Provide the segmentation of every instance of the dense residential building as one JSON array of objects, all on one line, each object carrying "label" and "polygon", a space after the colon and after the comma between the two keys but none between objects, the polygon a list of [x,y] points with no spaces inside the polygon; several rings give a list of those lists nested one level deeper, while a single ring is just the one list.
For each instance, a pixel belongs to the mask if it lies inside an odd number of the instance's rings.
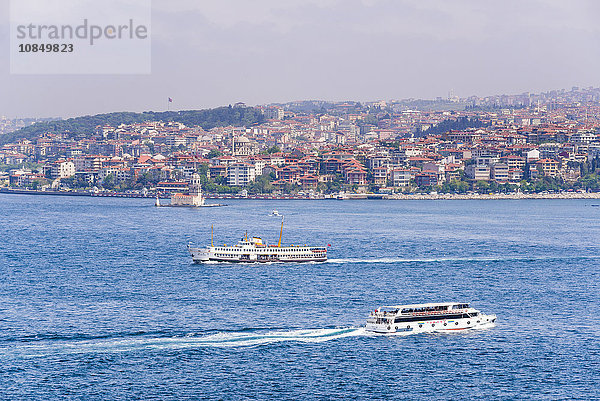
[{"label": "dense residential building", "polygon": [[478,181],[482,180],[486,181],[490,179],[490,166],[485,164],[481,165],[476,164],[472,164],[465,167],[465,175],[469,178]]},{"label": "dense residential building", "polygon": [[402,101],[363,103],[349,102],[319,103],[319,113],[307,112],[302,102],[260,107],[265,119],[259,124],[241,127],[228,126],[205,129],[180,123],[155,121],[114,126],[100,124],[87,135],[72,136],[67,133],[43,133],[36,138],[20,139],[0,147],[0,164],[18,167],[28,163],[39,165],[38,172],[10,174],[9,185],[21,186],[50,179],[78,185],[99,185],[185,191],[193,175],[199,173],[215,190],[236,191],[247,189],[257,191],[364,191],[385,188],[389,191],[409,191],[418,187],[448,187],[461,181],[473,190],[477,181],[488,181],[490,185],[512,185],[513,189],[533,180],[552,179],[575,183],[600,165],[600,89],[589,88],[534,95],[460,99],[467,106],[462,110],[419,110]]},{"label": "dense residential building", "polygon": [[490,178],[496,181],[497,182],[503,183],[509,181],[509,166],[506,164],[501,163],[497,163],[493,165],[492,165],[490,169]]},{"label": "dense residential building", "polygon": [[412,175],[410,169],[400,168],[396,168],[391,170],[391,179],[393,187],[409,187]]},{"label": "dense residential building", "polygon": [[538,161],[537,160],[536,164],[541,170],[544,176],[554,177],[558,175],[559,171],[559,164],[560,164],[557,160],[551,159],[542,159]]},{"label": "dense residential building", "polygon": [[75,164],[71,161],[59,160],[51,164],[51,177],[55,179],[58,178],[67,178],[75,175]]},{"label": "dense residential building", "polygon": [[415,175],[415,182],[417,186],[424,187],[430,187],[434,186],[438,184],[438,175],[436,172],[430,171],[424,171]]},{"label": "dense residential building", "polygon": [[228,185],[233,186],[246,186],[254,180],[256,175],[254,166],[248,163],[234,163],[228,167]]}]

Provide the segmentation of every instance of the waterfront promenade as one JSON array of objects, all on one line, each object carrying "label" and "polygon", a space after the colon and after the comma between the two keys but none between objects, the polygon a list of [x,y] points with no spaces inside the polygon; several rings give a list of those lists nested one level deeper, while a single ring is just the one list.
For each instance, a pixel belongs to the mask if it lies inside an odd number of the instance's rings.
[{"label": "waterfront promenade", "polygon": [[600,199],[600,192],[592,193],[565,192],[563,193],[513,193],[505,194],[501,193],[483,194],[449,194],[445,193],[437,194],[394,194],[389,196],[389,199],[406,200],[488,200],[511,199],[517,200],[522,199]]}]

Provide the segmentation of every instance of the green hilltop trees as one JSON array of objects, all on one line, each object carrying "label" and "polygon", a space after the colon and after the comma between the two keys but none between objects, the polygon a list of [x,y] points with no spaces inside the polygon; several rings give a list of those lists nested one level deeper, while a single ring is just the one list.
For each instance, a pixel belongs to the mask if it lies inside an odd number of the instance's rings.
[{"label": "green hilltop trees", "polygon": [[252,107],[219,107],[219,108],[200,110],[174,111],[156,112],[150,111],[141,113],[127,112],[119,112],[80,117],[46,122],[39,122],[4,135],[0,136],[0,144],[12,143],[20,139],[33,139],[45,133],[64,134],[73,138],[84,138],[92,135],[98,126],[108,125],[116,127],[122,124],[130,124],[155,121],[183,123],[187,126],[199,126],[206,130],[219,126],[250,126],[264,122],[264,117],[260,110]]}]

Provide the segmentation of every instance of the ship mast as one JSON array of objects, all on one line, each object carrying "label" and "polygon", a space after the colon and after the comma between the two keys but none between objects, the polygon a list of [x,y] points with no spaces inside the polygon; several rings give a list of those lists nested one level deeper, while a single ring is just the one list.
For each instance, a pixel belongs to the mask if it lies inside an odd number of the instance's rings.
[{"label": "ship mast", "polygon": [[282,238],[283,228],[284,216],[282,216],[282,218],[280,234],[278,245],[278,247],[281,247],[281,242]]}]

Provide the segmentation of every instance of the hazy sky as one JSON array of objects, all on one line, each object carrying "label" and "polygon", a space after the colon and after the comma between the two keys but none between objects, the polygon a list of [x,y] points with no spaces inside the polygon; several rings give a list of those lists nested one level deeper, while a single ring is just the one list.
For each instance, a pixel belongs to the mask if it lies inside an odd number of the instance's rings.
[{"label": "hazy sky", "polygon": [[458,96],[522,93],[581,86],[599,86],[600,44],[600,1],[594,0],[218,0],[152,0],[152,75],[10,75],[8,55],[8,0],[0,0],[0,46],[5,49],[0,60],[0,115],[19,117],[71,116],[114,111],[164,110],[168,96],[173,97],[172,109],[191,109],[211,107],[243,101],[250,105],[306,99],[341,100],[366,100],[446,97],[451,89]]}]

